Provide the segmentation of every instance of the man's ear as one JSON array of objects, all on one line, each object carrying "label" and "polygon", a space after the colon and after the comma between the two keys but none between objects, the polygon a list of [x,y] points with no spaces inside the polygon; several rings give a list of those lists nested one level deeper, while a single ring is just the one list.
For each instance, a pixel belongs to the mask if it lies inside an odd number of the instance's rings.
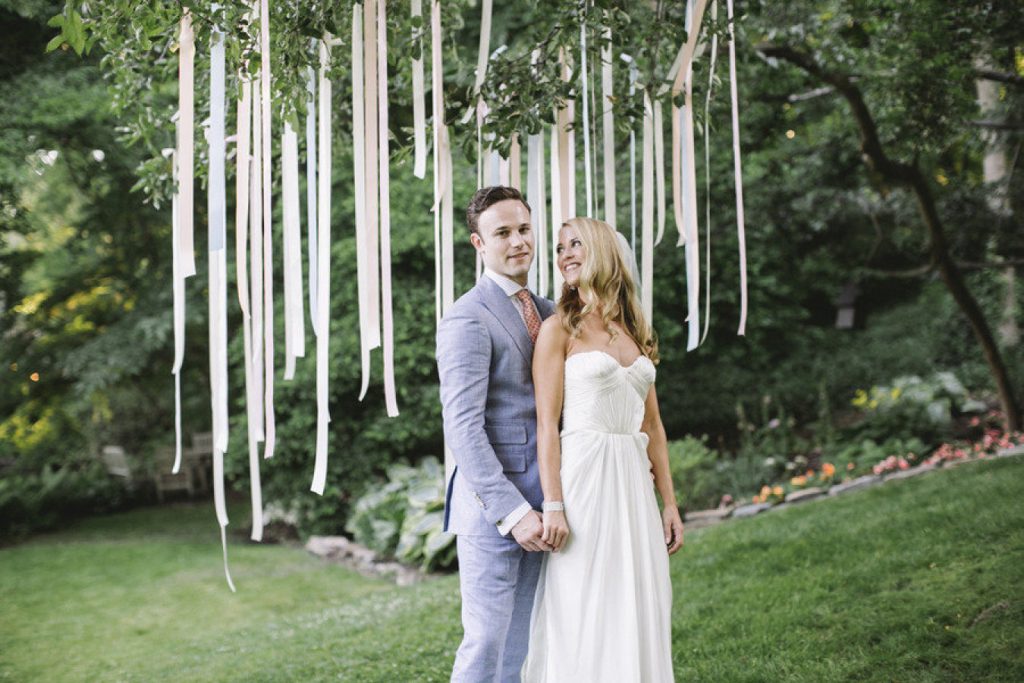
[{"label": "man's ear", "polygon": [[473,247],[479,252],[484,248],[484,244],[482,239],[478,233],[474,232],[470,234],[470,241]]}]

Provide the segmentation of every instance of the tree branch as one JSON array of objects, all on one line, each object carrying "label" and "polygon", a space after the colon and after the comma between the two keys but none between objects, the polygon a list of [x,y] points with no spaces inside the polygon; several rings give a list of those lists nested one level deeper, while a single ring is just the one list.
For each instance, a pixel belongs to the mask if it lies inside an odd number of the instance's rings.
[{"label": "tree branch", "polygon": [[1017,86],[1024,86],[1024,77],[1016,74],[997,71],[991,69],[977,68],[973,71],[977,77],[981,79],[994,81]]}]

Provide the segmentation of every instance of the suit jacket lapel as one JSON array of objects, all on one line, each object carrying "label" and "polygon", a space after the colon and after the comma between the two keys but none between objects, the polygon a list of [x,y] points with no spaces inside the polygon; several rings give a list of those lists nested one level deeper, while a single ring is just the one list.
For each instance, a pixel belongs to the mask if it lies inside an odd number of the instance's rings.
[{"label": "suit jacket lapel", "polygon": [[483,305],[492,313],[507,332],[528,363],[532,362],[533,346],[528,333],[518,310],[501,288],[488,275],[482,275],[477,286],[481,289]]}]

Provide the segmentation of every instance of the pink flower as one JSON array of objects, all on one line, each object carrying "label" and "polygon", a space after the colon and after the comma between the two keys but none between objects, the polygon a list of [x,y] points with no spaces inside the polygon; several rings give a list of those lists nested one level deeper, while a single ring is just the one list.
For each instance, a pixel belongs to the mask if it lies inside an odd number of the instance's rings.
[{"label": "pink flower", "polygon": [[901,458],[899,459],[899,463],[898,465],[900,470],[905,470],[909,468],[910,467],[909,463],[905,460]]}]

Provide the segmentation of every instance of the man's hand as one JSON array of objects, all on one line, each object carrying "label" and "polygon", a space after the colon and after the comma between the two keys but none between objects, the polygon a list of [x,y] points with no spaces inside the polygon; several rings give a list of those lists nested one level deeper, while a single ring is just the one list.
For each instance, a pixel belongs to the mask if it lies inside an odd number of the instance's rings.
[{"label": "man's hand", "polygon": [[531,510],[512,528],[511,533],[517,542],[524,550],[532,552],[539,551],[550,551],[553,547],[548,543],[542,540],[543,530],[544,532],[542,517],[537,511]]}]

